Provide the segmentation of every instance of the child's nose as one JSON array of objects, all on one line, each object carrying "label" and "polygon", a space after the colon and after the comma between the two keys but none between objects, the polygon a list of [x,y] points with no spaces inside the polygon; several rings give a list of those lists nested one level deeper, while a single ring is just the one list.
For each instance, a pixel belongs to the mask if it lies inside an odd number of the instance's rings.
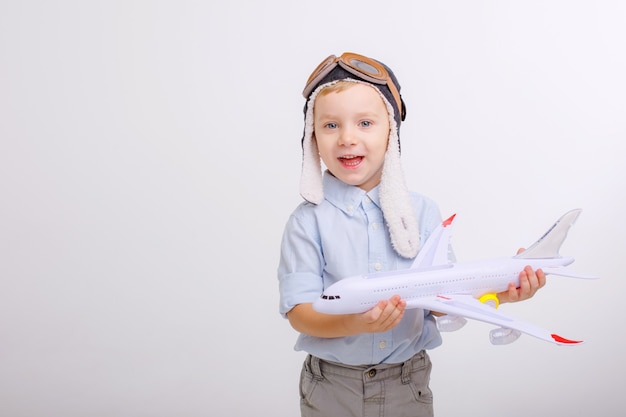
[{"label": "child's nose", "polygon": [[344,128],[339,136],[339,140],[338,141],[340,146],[348,146],[353,145],[357,143],[357,136],[353,130],[353,129],[348,128]]}]

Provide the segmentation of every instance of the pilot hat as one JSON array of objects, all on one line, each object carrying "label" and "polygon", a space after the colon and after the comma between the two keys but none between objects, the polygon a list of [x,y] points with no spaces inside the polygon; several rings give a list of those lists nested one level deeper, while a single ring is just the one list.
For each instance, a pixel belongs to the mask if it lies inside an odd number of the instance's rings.
[{"label": "pilot hat", "polygon": [[[306,101],[304,109],[304,131],[302,139],[303,158],[300,185],[300,194],[307,201],[314,204],[322,203],[324,197],[321,164],[318,147],[314,137],[314,108],[317,95],[323,89],[342,80],[370,85],[378,91],[388,111],[390,128],[388,144],[379,189],[380,203],[384,218],[389,230],[391,242],[394,249],[401,257],[412,258],[416,256],[420,246],[420,239],[418,223],[405,180],[400,158],[400,150],[399,127],[405,116],[405,106],[400,94],[400,85],[392,71],[385,64],[360,55],[345,53],[342,58],[347,55],[365,60],[366,64],[373,61],[385,69],[387,78],[385,83],[371,81],[366,75],[342,65],[337,65],[317,79],[311,80],[324,62],[312,74],[303,92]],[[388,83],[392,83],[393,92]]]}]

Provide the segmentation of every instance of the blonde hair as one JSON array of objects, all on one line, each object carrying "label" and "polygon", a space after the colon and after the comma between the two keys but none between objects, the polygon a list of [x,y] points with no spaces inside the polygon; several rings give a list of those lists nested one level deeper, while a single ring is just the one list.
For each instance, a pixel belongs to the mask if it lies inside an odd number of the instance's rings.
[{"label": "blonde hair", "polygon": [[327,95],[333,92],[341,92],[346,90],[351,87],[357,84],[354,82],[344,80],[340,80],[330,85],[325,87],[319,92],[317,96],[320,97]]}]

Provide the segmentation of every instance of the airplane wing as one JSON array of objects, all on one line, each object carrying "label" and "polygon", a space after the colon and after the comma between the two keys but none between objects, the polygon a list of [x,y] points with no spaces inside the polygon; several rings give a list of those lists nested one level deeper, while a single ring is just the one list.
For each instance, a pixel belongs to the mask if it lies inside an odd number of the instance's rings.
[{"label": "airplane wing", "polygon": [[571,345],[583,343],[580,341],[570,340],[550,332],[531,323],[509,316],[490,306],[482,303],[470,295],[441,295],[443,296],[427,297],[421,298],[410,303],[416,307],[444,313],[455,316],[460,316],[493,324],[506,328],[515,329],[540,339],[560,345]]},{"label": "airplane wing", "polygon": [[451,235],[452,224],[456,214],[454,214],[444,221],[435,228],[416,257],[410,269],[421,269],[434,266],[446,265],[450,263],[448,254]]}]

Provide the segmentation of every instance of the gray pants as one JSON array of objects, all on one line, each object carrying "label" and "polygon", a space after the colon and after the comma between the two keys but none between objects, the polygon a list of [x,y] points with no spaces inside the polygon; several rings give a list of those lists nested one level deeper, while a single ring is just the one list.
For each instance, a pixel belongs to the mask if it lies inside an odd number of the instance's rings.
[{"label": "gray pants", "polygon": [[423,351],[403,363],[360,366],[350,366],[322,360],[309,354],[305,360],[300,377],[301,417],[433,417],[433,397],[429,386],[431,362],[427,352]]}]

